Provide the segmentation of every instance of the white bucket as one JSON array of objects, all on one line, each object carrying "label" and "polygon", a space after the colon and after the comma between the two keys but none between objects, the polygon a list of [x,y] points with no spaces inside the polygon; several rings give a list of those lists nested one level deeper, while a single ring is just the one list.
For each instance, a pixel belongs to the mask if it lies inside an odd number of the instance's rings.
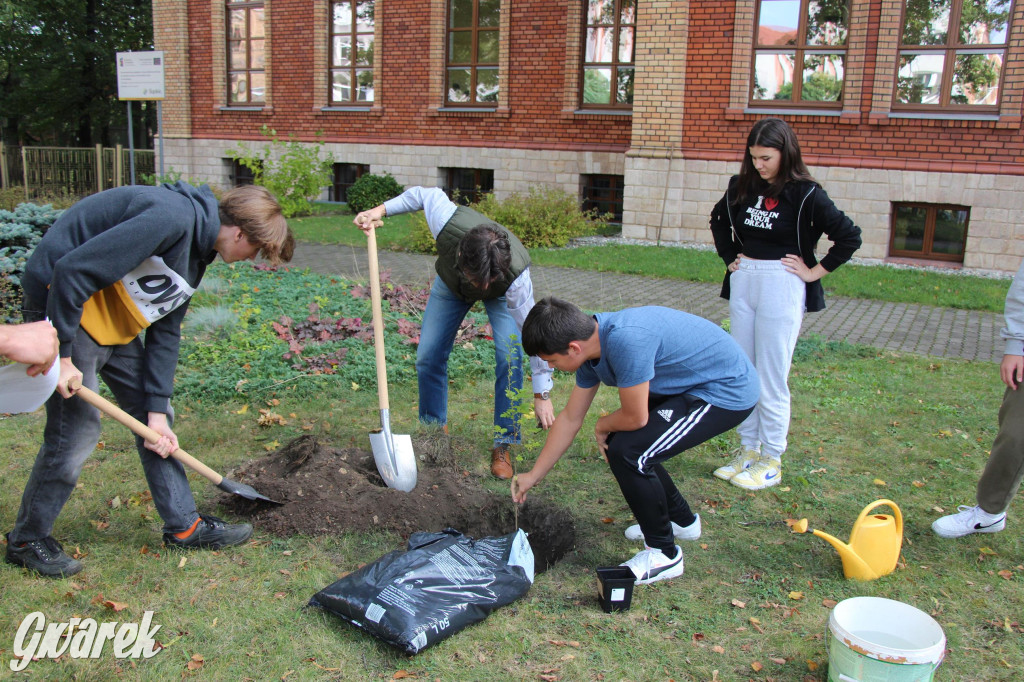
[{"label": "white bucket", "polygon": [[912,606],[898,601],[875,597],[855,597],[841,602],[834,607],[830,616],[828,644],[829,654],[828,680],[835,682],[915,682],[932,680],[934,672],[943,659],[945,650],[945,635],[940,625],[926,613]]}]

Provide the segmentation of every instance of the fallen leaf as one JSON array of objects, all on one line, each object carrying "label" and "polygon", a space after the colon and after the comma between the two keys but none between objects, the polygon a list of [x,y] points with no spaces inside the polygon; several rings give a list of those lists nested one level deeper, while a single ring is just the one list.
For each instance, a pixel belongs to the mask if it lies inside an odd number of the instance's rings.
[{"label": "fallen leaf", "polygon": [[179,569],[184,567],[187,562],[188,558],[183,556],[180,560],[178,564]]},{"label": "fallen leaf", "polygon": [[809,671],[813,672],[817,670],[819,666],[819,664],[814,661],[810,660],[807,660],[806,663]]},{"label": "fallen leaf", "polygon": [[886,486],[887,484],[884,480],[877,478],[876,477],[873,481],[874,485],[879,486]]},{"label": "fallen leaf", "polygon": [[609,524],[614,523],[615,519],[611,517],[605,517],[601,519],[602,523]]},{"label": "fallen leaf", "polygon": [[193,654],[190,659],[187,665],[187,669],[192,671],[199,670],[203,666],[205,661],[203,656],[199,654]]},{"label": "fallen leaf", "polygon": [[778,657],[770,657],[770,660],[775,663],[779,665],[783,665],[787,662],[786,659]]},{"label": "fallen leaf", "polygon": [[919,488],[925,487],[926,484],[923,482],[918,480],[914,480],[912,483],[913,486]]},{"label": "fallen leaf", "polygon": [[986,546],[984,547],[979,548],[979,552],[982,554],[988,555],[992,555],[993,556],[997,554],[995,551],[990,548]]},{"label": "fallen leaf", "polygon": [[119,496],[116,496],[109,501],[109,506],[113,509],[118,509],[121,505],[121,501]]},{"label": "fallen leaf", "polygon": [[403,669],[400,669],[394,673],[392,679],[399,679],[414,678],[415,674],[409,672]]},{"label": "fallen leaf", "polygon": [[731,602],[732,605],[742,609],[743,608],[745,608],[745,602],[741,601],[737,599],[733,599]]},{"label": "fallen leaf", "polygon": [[834,608],[838,602],[834,600],[830,599],[823,599],[821,604],[827,608]]},{"label": "fallen leaf", "polygon": [[119,612],[125,609],[128,605],[124,603],[116,602],[109,600],[102,601],[102,605],[116,612]]},{"label": "fallen leaf", "polygon": [[797,591],[791,591],[788,595],[790,599],[795,600],[800,600],[804,598],[803,592]]},{"label": "fallen leaf", "polygon": [[705,543],[701,543],[700,545],[701,549],[705,550],[708,549],[708,545]]},{"label": "fallen leaf", "polygon": [[360,390],[360,386],[359,384],[355,382],[351,382],[351,389],[353,392],[358,391]]},{"label": "fallen leaf", "polygon": [[756,672],[760,672],[763,668],[763,665],[759,662],[754,660],[751,664],[751,668]]},{"label": "fallen leaf", "polygon": [[290,556],[293,554],[293,550],[286,550],[281,553],[285,556]]},{"label": "fallen leaf", "polygon": [[712,647],[712,651],[719,654],[724,654],[725,650],[721,645],[715,645]]},{"label": "fallen leaf", "polygon": [[244,404],[239,410],[235,411],[235,414],[246,414],[248,410],[248,404]]},{"label": "fallen leaf", "polygon": [[1012,580],[1013,575],[1012,571],[1004,569],[997,572],[998,575],[1007,580]]}]

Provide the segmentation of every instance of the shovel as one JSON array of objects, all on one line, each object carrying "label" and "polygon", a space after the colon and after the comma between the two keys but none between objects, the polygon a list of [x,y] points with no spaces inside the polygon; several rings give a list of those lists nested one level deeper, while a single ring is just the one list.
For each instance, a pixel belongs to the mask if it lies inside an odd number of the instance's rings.
[{"label": "shovel", "polygon": [[[169,455],[209,480],[222,490],[249,500],[269,502],[275,504],[283,504],[259,493],[250,486],[224,477],[180,448]],[[137,435],[150,442],[158,441],[161,435],[120,408],[88,388],[80,385],[72,385],[71,388],[78,388],[77,395],[90,404],[127,427]]]},{"label": "shovel", "polygon": [[375,229],[366,231],[368,253],[377,377],[381,425],[380,432],[370,432],[371,447],[377,468],[387,486],[405,492],[411,491],[417,484],[417,467],[410,435],[396,435],[391,433],[389,403],[383,329],[384,325],[381,307],[381,295]]}]

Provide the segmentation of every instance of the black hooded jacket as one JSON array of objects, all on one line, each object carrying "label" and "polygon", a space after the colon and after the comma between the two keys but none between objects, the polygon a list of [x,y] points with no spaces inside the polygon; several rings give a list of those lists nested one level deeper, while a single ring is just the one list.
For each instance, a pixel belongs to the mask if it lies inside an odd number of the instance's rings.
[{"label": "black hooded jacket", "polygon": [[[778,198],[789,203],[797,210],[798,243],[794,246],[808,268],[812,268],[818,263],[815,253],[817,243],[823,234],[834,242],[820,263],[830,273],[849,260],[861,244],[861,230],[843,212],[838,209],[821,186],[811,181],[792,181],[785,184]],[[735,226],[742,223],[747,202],[733,204],[738,176],[732,176],[725,194],[712,210],[710,224],[717,252],[728,267],[744,249]],[[820,280],[806,284],[806,312],[816,312],[825,309],[823,286]],[[721,296],[728,299],[730,294],[730,272],[726,270]]]}]

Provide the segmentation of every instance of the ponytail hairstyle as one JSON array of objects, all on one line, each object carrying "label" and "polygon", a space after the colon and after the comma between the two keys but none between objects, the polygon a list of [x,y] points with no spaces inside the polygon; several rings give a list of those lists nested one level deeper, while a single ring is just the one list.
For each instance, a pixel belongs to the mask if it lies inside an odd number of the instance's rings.
[{"label": "ponytail hairstyle", "polygon": [[487,289],[492,283],[501,279],[507,275],[511,264],[511,246],[508,236],[500,227],[493,223],[483,223],[473,228],[463,236],[459,243],[456,259],[457,267],[473,284],[481,289]]}]

